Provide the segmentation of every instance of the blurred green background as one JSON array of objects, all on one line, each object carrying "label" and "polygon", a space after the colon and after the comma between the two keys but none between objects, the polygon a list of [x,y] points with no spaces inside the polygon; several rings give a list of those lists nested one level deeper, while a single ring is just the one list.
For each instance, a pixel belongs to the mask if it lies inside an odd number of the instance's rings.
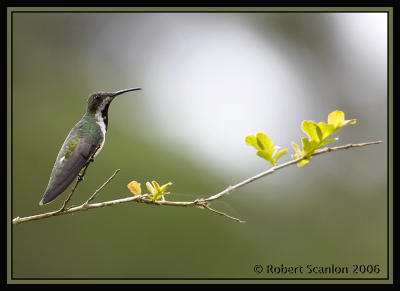
[{"label": "blurred green background", "polygon": [[[85,112],[87,96],[94,91],[112,91],[132,87],[142,87],[143,91],[122,95],[110,106],[110,122],[105,145],[72,199],[74,206],[82,203],[118,168],[122,172],[95,198],[98,202],[130,196],[126,186],[131,180],[173,182],[168,199],[179,201],[205,197],[267,169],[269,165],[244,142],[245,135],[264,131],[279,145],[289,149],[292,140],[298,143],[304,135],[299,127],[303,120],[325,121],[328,114],[335,109],[345,111],[347,119],[356,118],[358,124],[343,128],[335,145],[382,140],[382,145],[337,152],[316,157],[304,168],[290,167],[248,185],[213,203],[213,207],[247,221],[240,224],[210,212],[193,208],[160,207],[131,203],[26,223],[13,227],[12,270],[14,278],[259,278],[268,276],[254,273],[254,264],[323,265],[380,264],[380,274],[340,275],[335,277],[386,277],[386,260],[387,100],[387,15],[383,13],[14,13],[13,18],[13,216],[27,216],[58,209],[68,191],[50,205],[39,207],[39,202],[46,187],[56,155],[69,131]],[[289,161],[292,148],[280,161]]]}]

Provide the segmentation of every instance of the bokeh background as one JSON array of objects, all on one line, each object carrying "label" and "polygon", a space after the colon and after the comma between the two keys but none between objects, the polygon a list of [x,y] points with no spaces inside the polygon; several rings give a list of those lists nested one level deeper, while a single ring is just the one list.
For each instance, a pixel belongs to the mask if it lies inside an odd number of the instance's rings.
[{"label": "bokeh background", "polygon": [[[357,118],[357,124],[343,128],[335,145],[382,140],[382,145],[337,152],[316,157],[304,168],[290,167],[253,183],[212,204],[215,208],[247,221],[243,225],[207,211],[193,208],[160,207],[131,203],[27,223],[13,227],[12,271],[15,278],[261,278],[253,270],[254,264],[321,265],[380,264],[380,274],[364,274],[357,277],[386,277],[387,91],[387,13],[13,13],[13,185],[12,206],[13,216],[26,216],[58,209],[68,191],[50,205],[39,207],[39,202],[46,187],[56,155],[70,129],[84,115],[88,94],[98,90],[111,91],[132,87],[143,87],[142,91],[121,95],[111,106],[107,142],[72,199],[74,205],[82,204],[117,168],[122,171],[101,193],[96,201],[113,200],[131,195],[125,185],[132,180],[173,182],[168,199],[180,201],[205,197],[267,169],[270,165],[243,141],[246,135],[263,131],[289,152],[280,161],[288,161],[292,152],[290,141],[299,143],[304,134],[299,127],[303,120],[325,121],[331,110],[343,110],[348,118]],[[335,277],[355,277],[350,274]]]}]

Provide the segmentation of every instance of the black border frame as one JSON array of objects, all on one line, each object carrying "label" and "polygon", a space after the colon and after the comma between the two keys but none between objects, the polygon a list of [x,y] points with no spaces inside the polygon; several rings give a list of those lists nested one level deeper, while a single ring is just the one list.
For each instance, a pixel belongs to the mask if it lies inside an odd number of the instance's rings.
[{"label": "black border frame", "polygon": [[[280,10],[269,11],[261,10],[257,10],[257,8],[269,8],[273,6],[267,7],[245,7],[256,9],[254,10],[245,10],[241,11],[228,9],[223,11],[203,10],[186,10],[168,11],[164,10],[156,11],[138,11],[114,10],[94,11],[56,10],[49,10],[37,11],[25,10],[11,11],[11,33],[10,37],[11,43],[11,49],[10,53],[11,61],[10,69],[11,73],[10,80],[11,78],[11,98],[10,102],[11,112],[10,116],[11,118],[11,188],[11,217],[13,217],[13,15],[17,13],[386,13],[387,15],[387,113],[387,194],[386,198],[387,202],[387,207],[386,211],[387,215],[387,238],[387,255],[386,278],[290,278],[286,277],[280,278],[257,277],[251,278],[150,278],[82,278],[20,278],[14,277],[13,268],[13,230],[12,219],[10,219],[11,229],[11,280],[30,280],[34,281],[41,280],[61,280],[65,281],[72,280],[87,280],[102,281],[107,280],[122,281],[127,280],[131,281],[154,280],[163,280],[167,281],[180,280],[184,281],[199,280],[222,281],[220,280],[235,281],[239,280],[248,281],[275,281],[279,280],[290,281],[336,281],[340,280],[351,281],[370,281],[368,280],[386,281],[390,279],[390,197],[389,193],[390,177],[389,151],[390,139],[390,110],[389,106],[390,102],[390,56],[390,43],[393,47],[392,55],[394,52],[394,41],[390,42],[390,15],[394,13],[387,10],[362,11],[350,10],[349,11],[335,10],[290,11]],[[369,7],[389,8],[393,7],[371,6]],[[98,7],[89,7],[92,8],[100,8]]]}]

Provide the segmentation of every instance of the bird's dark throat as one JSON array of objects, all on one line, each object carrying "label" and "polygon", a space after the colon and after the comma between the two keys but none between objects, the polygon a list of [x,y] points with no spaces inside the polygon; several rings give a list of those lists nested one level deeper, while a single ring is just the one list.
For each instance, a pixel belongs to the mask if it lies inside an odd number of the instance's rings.
[{"label": "bird's dark throat", "polygon": [[101,114],[105,127],[106,131],[108,127],[108,111],[110,103],[108,103],[101,112]]}]

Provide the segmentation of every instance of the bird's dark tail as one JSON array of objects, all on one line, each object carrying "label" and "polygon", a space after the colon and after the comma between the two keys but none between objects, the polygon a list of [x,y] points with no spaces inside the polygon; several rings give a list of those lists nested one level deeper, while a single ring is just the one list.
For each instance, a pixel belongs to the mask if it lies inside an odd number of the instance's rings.
[{"label": "bird's dark tail", "polygon": [[64,191],[72,182],[75,178],[77,176],[71,176],[66,179],[61,181],[60,183],[49,185],[44,194],[41,201],[40,200],[39,205],[43,205],[47,204],[51,202],[64,192]]}]

